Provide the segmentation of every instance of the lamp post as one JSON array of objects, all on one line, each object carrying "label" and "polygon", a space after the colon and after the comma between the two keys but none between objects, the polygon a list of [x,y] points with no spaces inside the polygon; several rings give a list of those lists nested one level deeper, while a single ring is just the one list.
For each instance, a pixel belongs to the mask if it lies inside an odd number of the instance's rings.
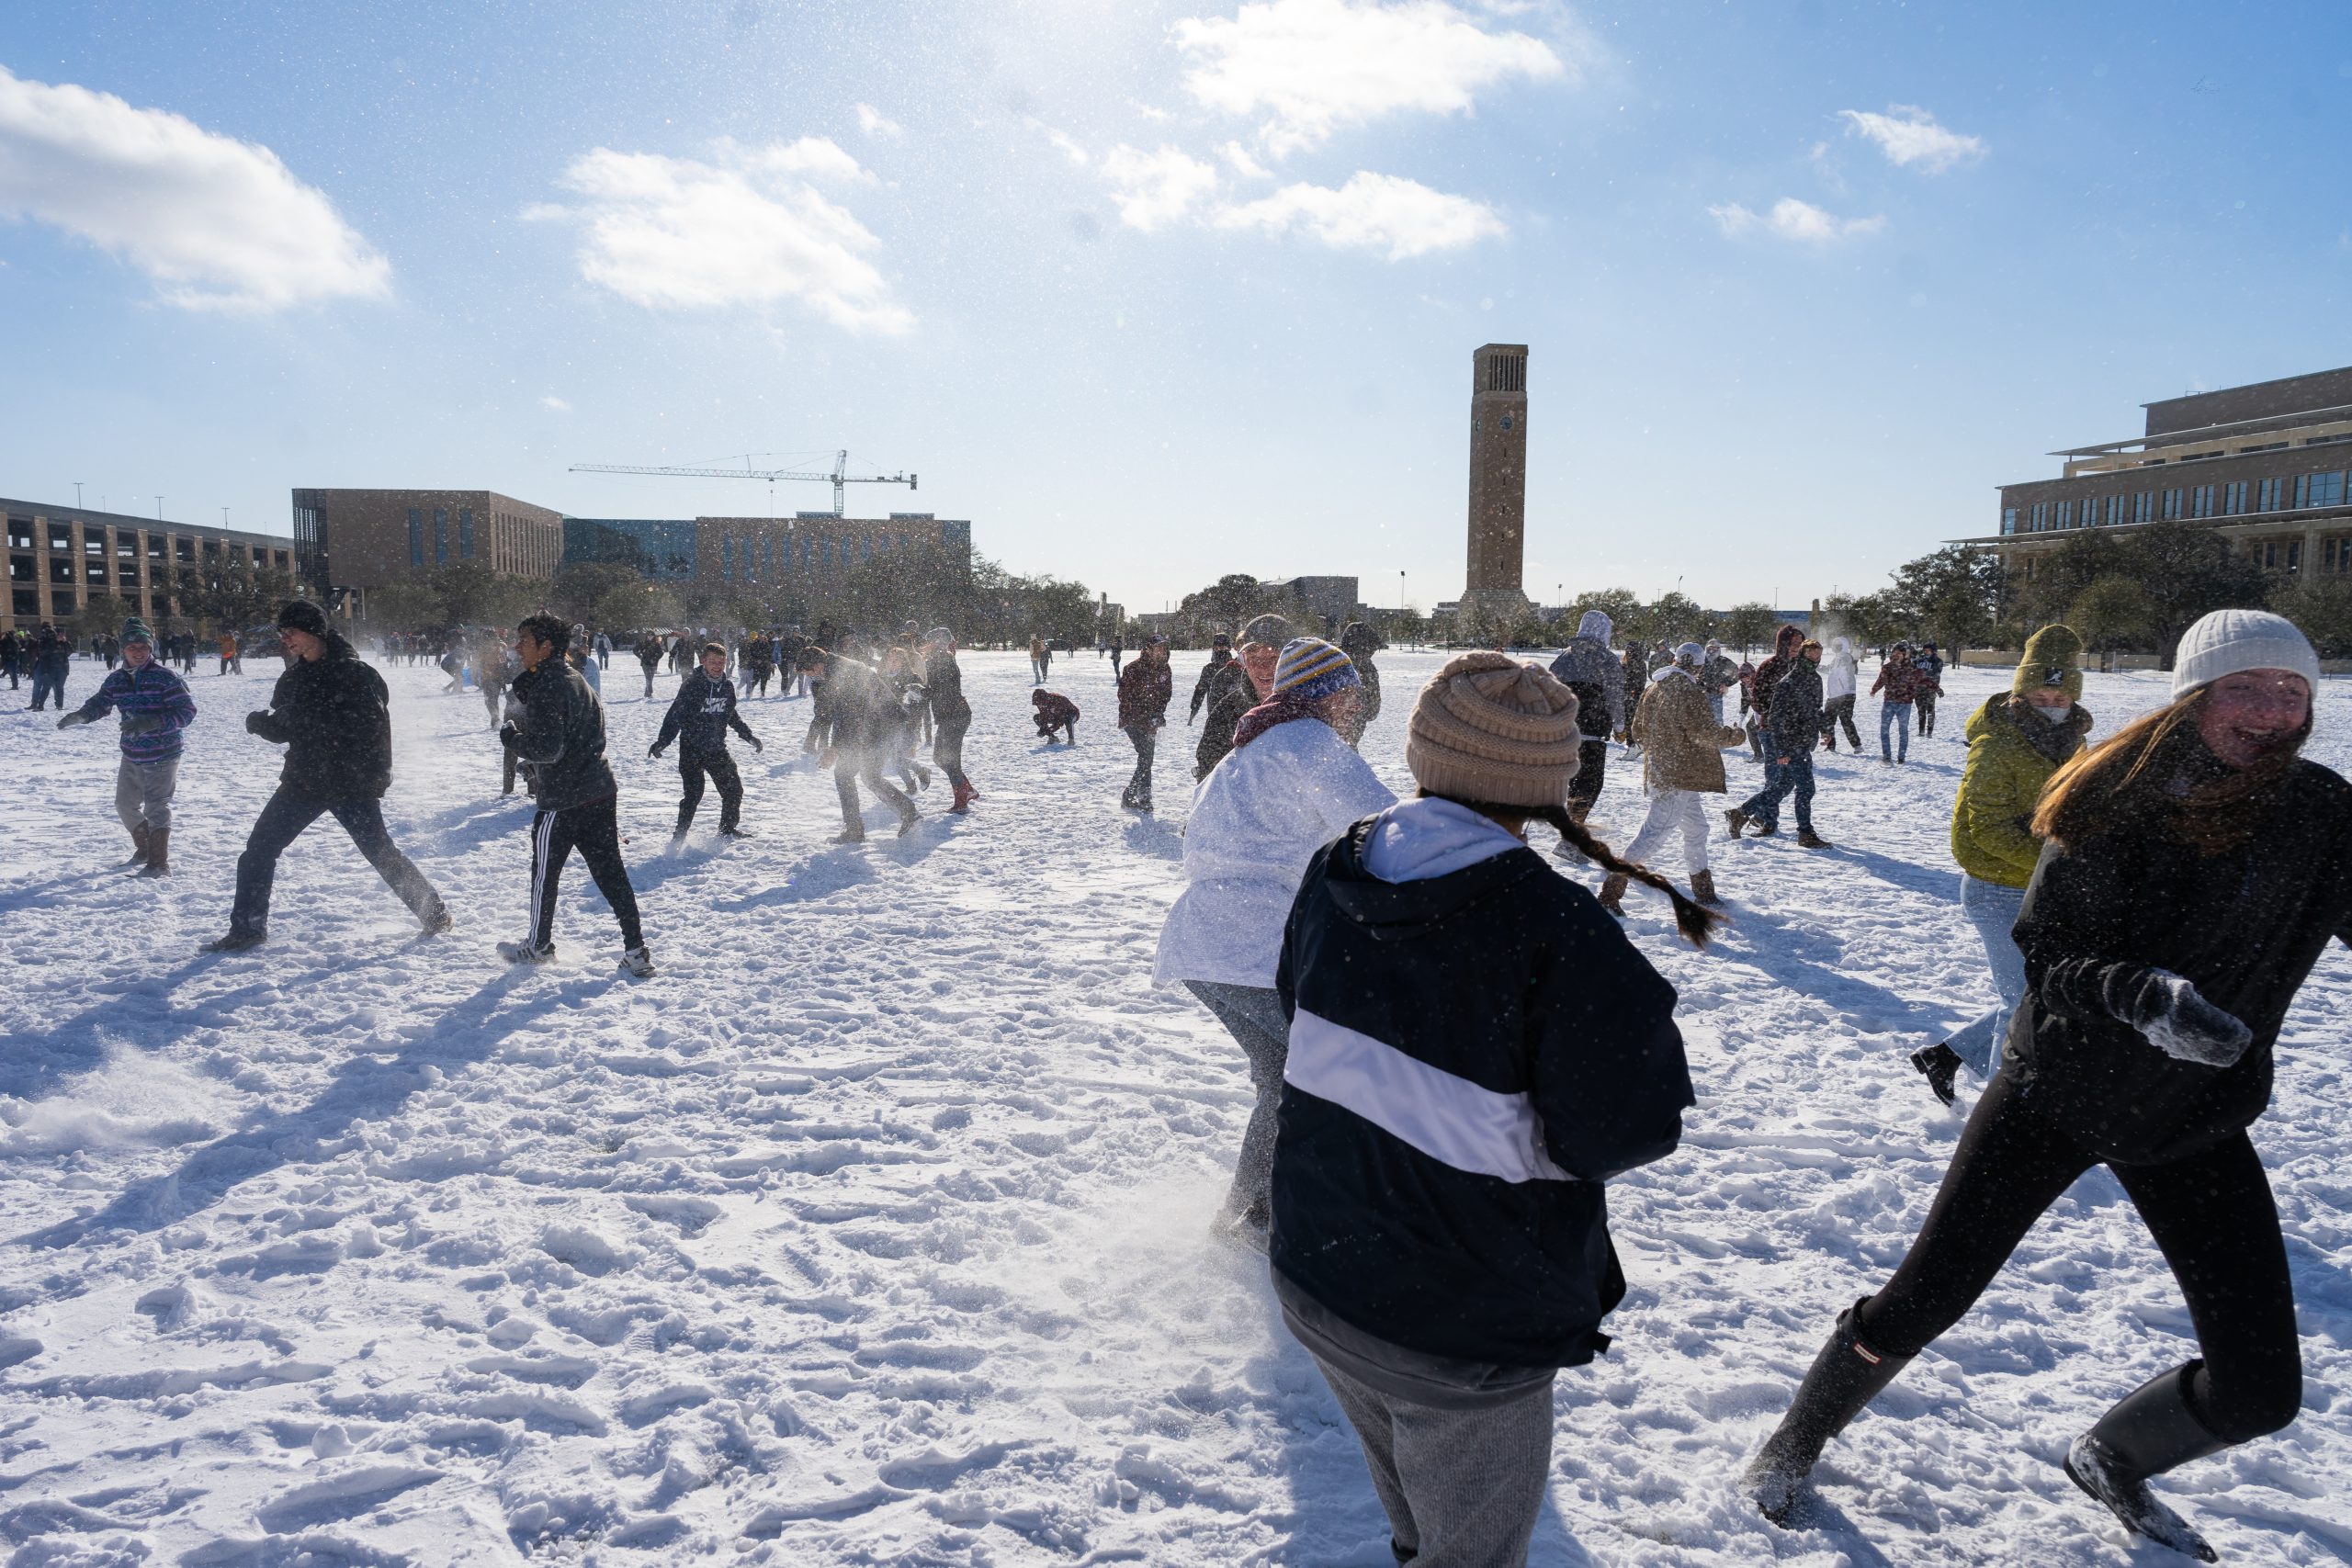
[{"label": "lamp post", "polygon": [[76,491],[76,512],[83,510],[83,489],[84,481],[74,481]]}]

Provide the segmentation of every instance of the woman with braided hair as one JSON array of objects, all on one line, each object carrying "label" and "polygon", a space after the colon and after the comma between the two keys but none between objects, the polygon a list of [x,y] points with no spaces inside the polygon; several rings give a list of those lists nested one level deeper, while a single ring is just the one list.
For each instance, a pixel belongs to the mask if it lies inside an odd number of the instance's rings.
[{"label": "woman with braided hair", "polygon": [[1311,860],[1287,922],[1277,983],[1289,1036],[1272,1181],[1272,1266],[1284,1322],[1315,1359],[1357,1435],[1391,1526],[1397,1560],[1459,1567],[1523,1563],[1548,1475],[1556,1371],[1587,1363],[1609,1343],[1600,1325],[1627,1289],[1608,1231],[1603,1181],[1674,1152],[1693,1093],[1673,1011],[1677,996],[1592,896],[1527,846],[1526,822],[1542,819],[1611,873],[1638,877],[1673,897],[1685,931],[1702,945],[1717,917],[1589,836],[1566,806],[1582,743],[1576,694],[1546,671],[1492,651],[1451,660],[1421,691],[1410,718],[1407,756],[1420,795],[1357,821]]}]

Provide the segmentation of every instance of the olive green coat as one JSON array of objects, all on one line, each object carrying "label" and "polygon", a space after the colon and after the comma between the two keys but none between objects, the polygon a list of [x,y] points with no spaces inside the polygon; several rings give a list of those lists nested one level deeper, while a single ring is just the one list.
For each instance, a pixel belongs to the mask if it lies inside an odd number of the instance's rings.
[{"label": "olive green coat", "polygon": [[[2063,761],[2078,750],[2092,723],[2089,714],[2078,705],[2054,727],[2030,715],[2020,716],[2014,708],[2026,705],[2023,698],[2002,693],[1989,699],[1967,721],[1968,757],[1954,807],[1951,835],[1953,856],[1968,875],[2012,888],[2025,888],[2031,879],[2042,846],[2029,826],[2042,789]],[[2055,756],[2030,738],[2023,725],[2042,725]]]}]

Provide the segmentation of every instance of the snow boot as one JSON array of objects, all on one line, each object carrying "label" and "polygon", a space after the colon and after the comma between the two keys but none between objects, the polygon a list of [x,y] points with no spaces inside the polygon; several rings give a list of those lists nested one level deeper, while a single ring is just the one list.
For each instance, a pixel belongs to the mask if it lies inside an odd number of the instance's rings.
[{"label": "snow boot", "polygon": [[2202,1362],[2193,1361],[2158,1376],[2114,1405],[2090,1430],[2075,1439],[2064,1461],[2065,1472],[2083,1492],[2108,1506],[2129,1531],[2208,1562],[2217,1561],[2215,1551],[2195,1529],[2149,1491],[2147,1478],[2218,1451],[2228,1446],[2206,1430],[2187,1403],[2187,1381]]},{"label": "snow boot", "polygon": [[510,964],[542,964],[551,961],[556,955],[556,950],[552,942],[542,944],[529,940],[520,941],[503,941],[496,943],[496,951],[501,957]]},{"label": "snow boot", "polygon": [[636,978],[651,977],[656,972],[648,945],[641,944],[626,950],[620,966],[623,972]]},{"label": "snow boot", "polygon": [[736,839],[747,838],[752,836],[749,830],[737,824],[723,823],[717,830],[721,838]]},{"label": "snow boot", "polygon": [[1957,1076],[1963,1064],[1962,1059],[1946,1043],[1939,1043],[1911,1054],[1910,1063],[1927,1080],[1928,1087],[1946,1108],[1956,1106],[1955,1086]]},{"label": "snow boot", "polygon": [[232,953],[244,951],[263,944],[266,940],[266,931],[242,931],[232,928],[228,933],[202,945],[200,951],[207,953]]},{"label": "snow boot", "polygon": [[831,840],[837,844],[847,844],[863,842],[865,836],[861,827],[846,828]]},{"label": "snow boot", "polygon": [[1622,897],[1630,883],[1626,874],[1612,873],[1606,877],[1598,896],[1600,906],[1611,915],[1623,919]]},{"label": "snow boot", "polygon": [[1822,838],[1810,829],[1802,829],[1799,833],[1797,840],[1800,847],[1807,849],[1826,849],[1835,847],[1831,842]]},{"label": "snow boot", "polygon": [[1736,840],[1742,837],[1745,829],[1754,819],[1739,808],[1731,808],[1724,813],[1731,839]]},{"label": "snow boot", "polygon": [[948,809],[949,814],[963,815],[968,814],[968,807],[974,796],[967,783],[958,783],[954,787],[954,799]]},{"label": "snow boot", "polygon": [[141,822],[133,826],[130,830],[134,841],[134,852],[128,860],[119,864],[126,868],[147,863],[151,856],[151,839],[153,831],[147,823]]},{"label": "snow boot", "polygon": [[159,878],[170,875],[169,856],[169,842],[170,829],[166,828],[152,828],[147,830],[145,843],[146,851],[145,864],[140,874],[148,878]]},{"label": "snow boot", "polygon": [[1741,1485],[1769,1521],[1785,1528],[1824,1449],[1908,1365],[1912,1358],[1888,1355],[1871,1348],[1858,1337],[1860,1302],[1839,1315],[1835,1330],[1815,1359],[1781,1423],[1743,1474]]},{"label": "snow boot", "polygon": [[447,907],[438,907],[431,913],[421,918],[422,934],[431,936],[446,934],[454,928],[454,919]]},{"label": "snow boot", "polygon": [[1714,886],[1711,870],[1701,870],[1691,874],[1690,882],[1692,897],[1697,903],[1709,908],[1721,908],[1722,902]]}]

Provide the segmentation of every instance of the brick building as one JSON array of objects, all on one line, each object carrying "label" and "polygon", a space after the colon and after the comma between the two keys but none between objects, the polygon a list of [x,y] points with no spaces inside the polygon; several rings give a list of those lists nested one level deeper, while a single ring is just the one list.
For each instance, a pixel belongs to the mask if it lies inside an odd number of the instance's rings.
[{"label": "brick building", "polygon": [[224,572],[266,570],[291,573],[296,570],[295,542],[286,537],[0,497],[0,511],[5,511],[9,592],[0,608],[0,629],[30,629],[45,620],[62,625],[77,618],[94,597],[109,597],[153,623],[180,616],[179,596],[187,585]]},{"label": "brick building", "polygon": [[370,590],[450,565],[473,564],[504,575],[551,581],[565,552],[564,519],[560,513],[485,490],[297,489],[292,492],[296,554],[300,578],[311,591],[323,595],[331,587]]},{"label": "brick building", "polygon": [[2142,436],[2061,450],[2061,477],[2001,486],[1998,533],[1962,541],[1996,547],[2007,569],[2030,580],[2037,558],[2087,528],[2120,536],[2160,520],[2180,520],[2214,530],[2267,570],[2293,575],[2352,572],[2352,377],[2350,367],[2147,403]]}]

